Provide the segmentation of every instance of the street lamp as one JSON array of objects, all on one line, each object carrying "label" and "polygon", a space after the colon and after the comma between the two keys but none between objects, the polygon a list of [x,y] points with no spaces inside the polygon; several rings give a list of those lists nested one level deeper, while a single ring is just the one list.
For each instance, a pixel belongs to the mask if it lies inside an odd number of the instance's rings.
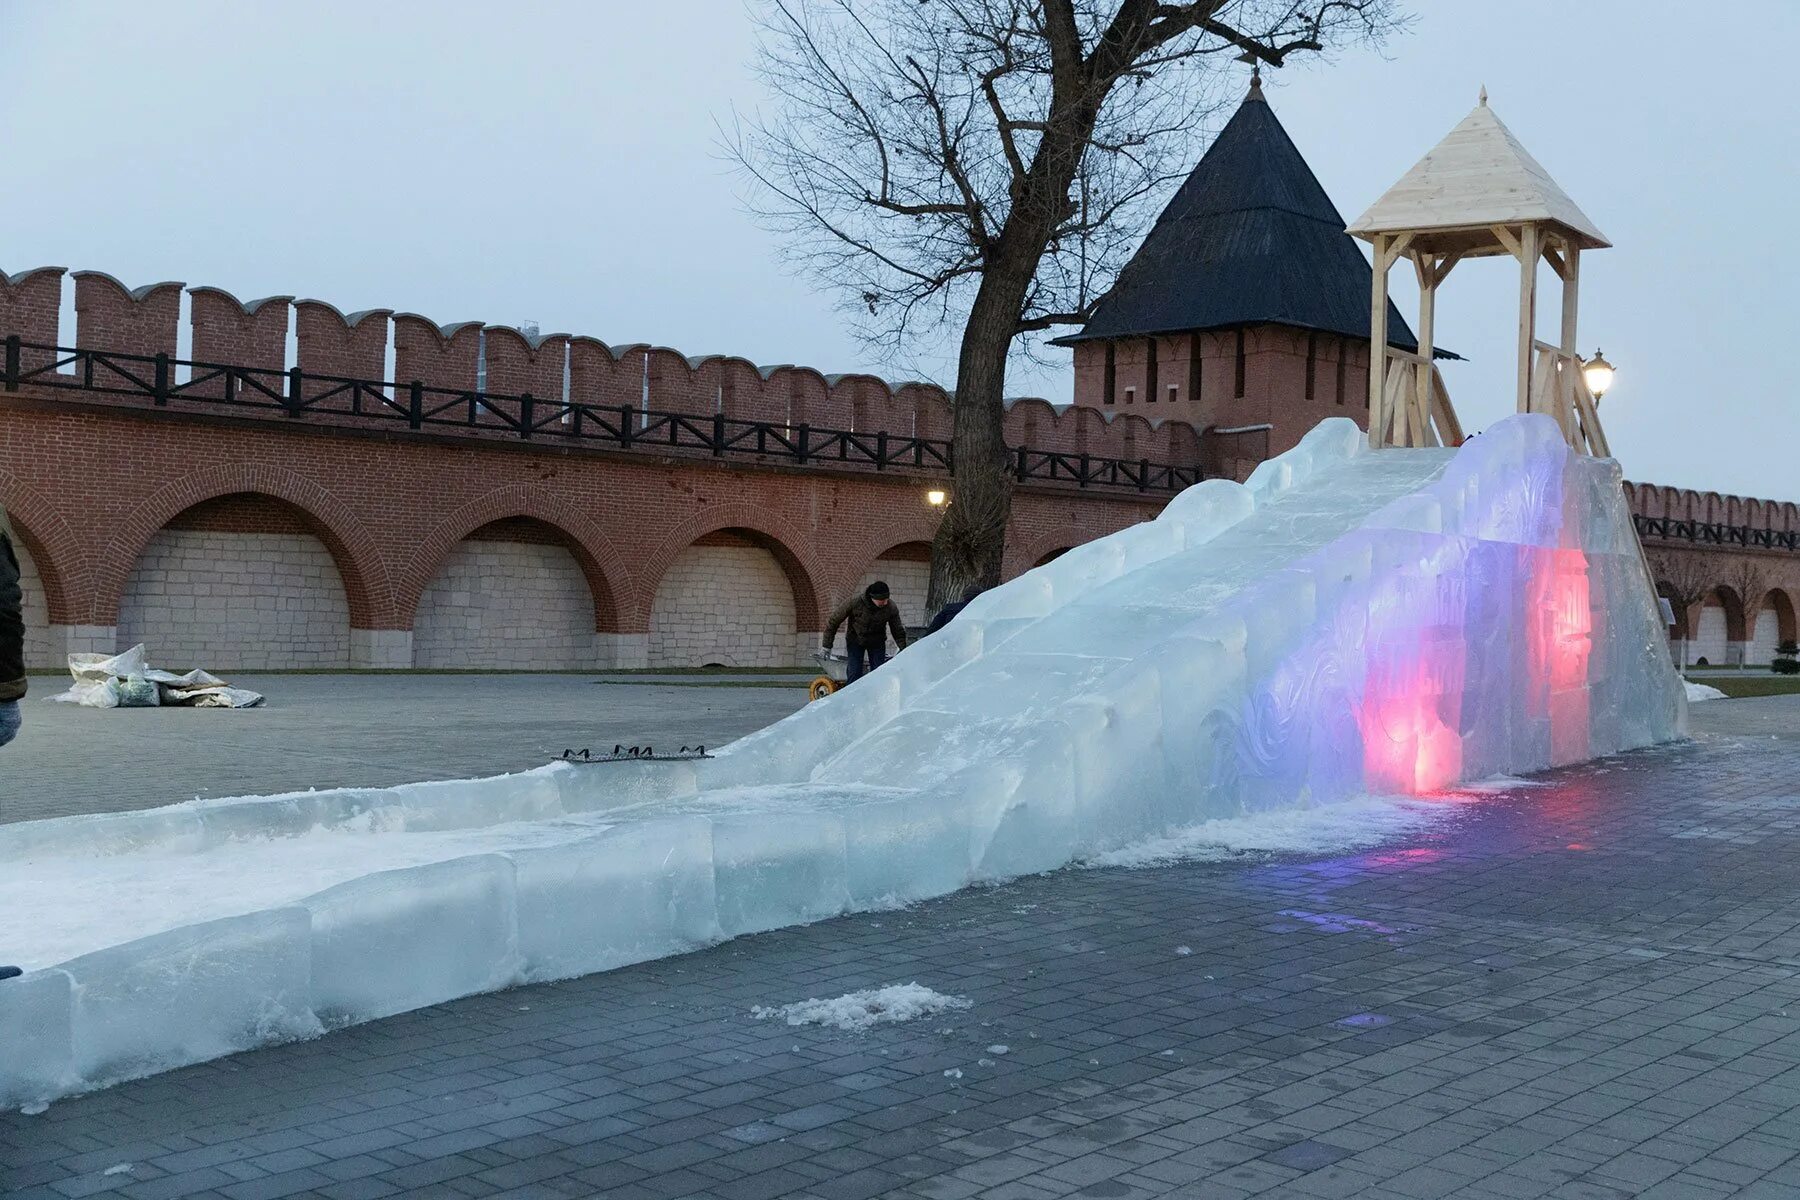
[{"label": "street lamp", "polygon": [[1601,351],[1597,348],[1594,356],[1585,363],[1582,369],[1587,387],[1597,403],[1613,383],[1615,372],[1613,365],[1606,361]]},{"label": "street lamp", "polygon": [[927,503],[934,508],[941,508],[947,503],[948,497],[947,492],[941,489],[932,489],[927,491],[926,496]]}]

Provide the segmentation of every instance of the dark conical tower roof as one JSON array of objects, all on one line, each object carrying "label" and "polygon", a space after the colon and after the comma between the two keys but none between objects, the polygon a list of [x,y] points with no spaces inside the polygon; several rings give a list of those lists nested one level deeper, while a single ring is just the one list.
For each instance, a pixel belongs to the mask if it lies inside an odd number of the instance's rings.
[{"label": "dark conical tower roof", "polygon": [[[1368,339],[1371,268],[1338,212],[1265,100],[1259,82],[1253,81],[1249,94],[1168,205],[1081,332],[1057,340],[1066,345],[1086,340],[1229,328],[1273,323]],[[1414,334],[1390,301],[1388,320],[1390,344],[1415,351]]]}]

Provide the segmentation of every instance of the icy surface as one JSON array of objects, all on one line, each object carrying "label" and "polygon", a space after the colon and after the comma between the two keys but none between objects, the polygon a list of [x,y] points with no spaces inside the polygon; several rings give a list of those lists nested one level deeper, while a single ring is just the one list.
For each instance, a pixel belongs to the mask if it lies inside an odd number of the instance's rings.
[{"label": "icy surface", "polygon": [[1683,679],[1686,700],[1691,703],[1722,698],[1726,698],[1726,693],[1714,687]]},{"label": "icy surface", "polygon": [[1393,838],[1426,830],[1452,816],[1454,809],[1443,801],[1364,798],[1308,809],[1265,812],[1249,816],[1220,818],[1172,831],[1083,859],[1079,865],[1096,868],[1165,866],[1183,862],[1224,861],[1256,853],[1314,854],[1377,845]]},{"label": "icy surface", "polygon": [[915,982],[855,992],[832,999],[811,999],[778,1007],[755,1007],[751,1014],[758,1019],[782,1019],[789,1025],[820,1025],[857,1033],[877,1025],[899,1023],[947,1011],[971,1008],[972,1002],[965,997],[942,994]]},{"label": "icy surface", "polygon": [[0,1057],[0,1104],[31,1104],[116,1079],[524,981],[559,978],[692,949],[727,937],[918,901],[966,886],[1069,865],[1141,865],[1260,852],[1328,853],[1415,832],[1506,778],[1680,736],[1687,709],[1613,462],[1573,456],[1547,417],[1501,421],[1459,450],[1369,450],[1352,422],[1329,420],[1242,485],[1209,480],[1177,496],[1158,518],[1084,546],[979,597],[945,631],[911,646],[878,672],[701,762],[552,767],[493,779],[204,802],[145,812],[0,826],[0,897],[8,949],[31,973],[0,987],[0,1045],[31,1029],[30,1051]]}]

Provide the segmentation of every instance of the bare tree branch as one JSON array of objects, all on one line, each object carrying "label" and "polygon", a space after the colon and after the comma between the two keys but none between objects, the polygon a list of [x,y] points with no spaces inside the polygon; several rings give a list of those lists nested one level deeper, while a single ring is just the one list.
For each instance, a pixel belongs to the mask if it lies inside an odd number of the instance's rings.
[{"label": "bare tree branch", "polygon": [[[840,295],[859,335],[889,358],[950,336],[958,346],[954,448],[957,495],[934,559],[934,590],[994,578],[1011,489],[1003,468],[1002,399],[1009,354],[1032,352],[1033,338],[1059,325],[1083,322],[1112,283],[1173,186],[1192,168],[1201,134],[1243,86],[1228,63],[1242,54],[1269,65],[1354,42],[1378,40],[1402,24],[1391,0],[756,0],[763,8],[757,68],[775,101],[770,116],[740,117],[725,145],[750,185],[749,206],[784,238],[795,265]],[[962,565],[947,575],[944,559],[960,555]]]}]

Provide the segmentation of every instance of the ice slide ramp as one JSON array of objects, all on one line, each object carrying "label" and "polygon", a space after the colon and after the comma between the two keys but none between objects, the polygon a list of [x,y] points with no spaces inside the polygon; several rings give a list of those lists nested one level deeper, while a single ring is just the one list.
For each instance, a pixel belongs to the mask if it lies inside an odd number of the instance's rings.
[{"label": "ice slide ramp", "polygon": [[688,950],[737,935],[945,894],[972,883],[1031,873],[1213,818],[1329,803],[1361,793],[1421,792],[1499,772],[1524,772],[1679,737],[1686,712],[1613,462],[1573,456],[1548,417],[1513,417],[1457,450],[1370,450],[1351,421],[1327,421],[1244,484],[1210,480],[1180,494],[1157,519],[1085,546],[980,597],[953,623],[856,685],[700,762],[547,768],[493,779],[204,802],[145,812],[0,826],[0,944],[34,970],[0,986],[0,1102],[26,1105],[168,1067],[520,982],[571,976]]}]

